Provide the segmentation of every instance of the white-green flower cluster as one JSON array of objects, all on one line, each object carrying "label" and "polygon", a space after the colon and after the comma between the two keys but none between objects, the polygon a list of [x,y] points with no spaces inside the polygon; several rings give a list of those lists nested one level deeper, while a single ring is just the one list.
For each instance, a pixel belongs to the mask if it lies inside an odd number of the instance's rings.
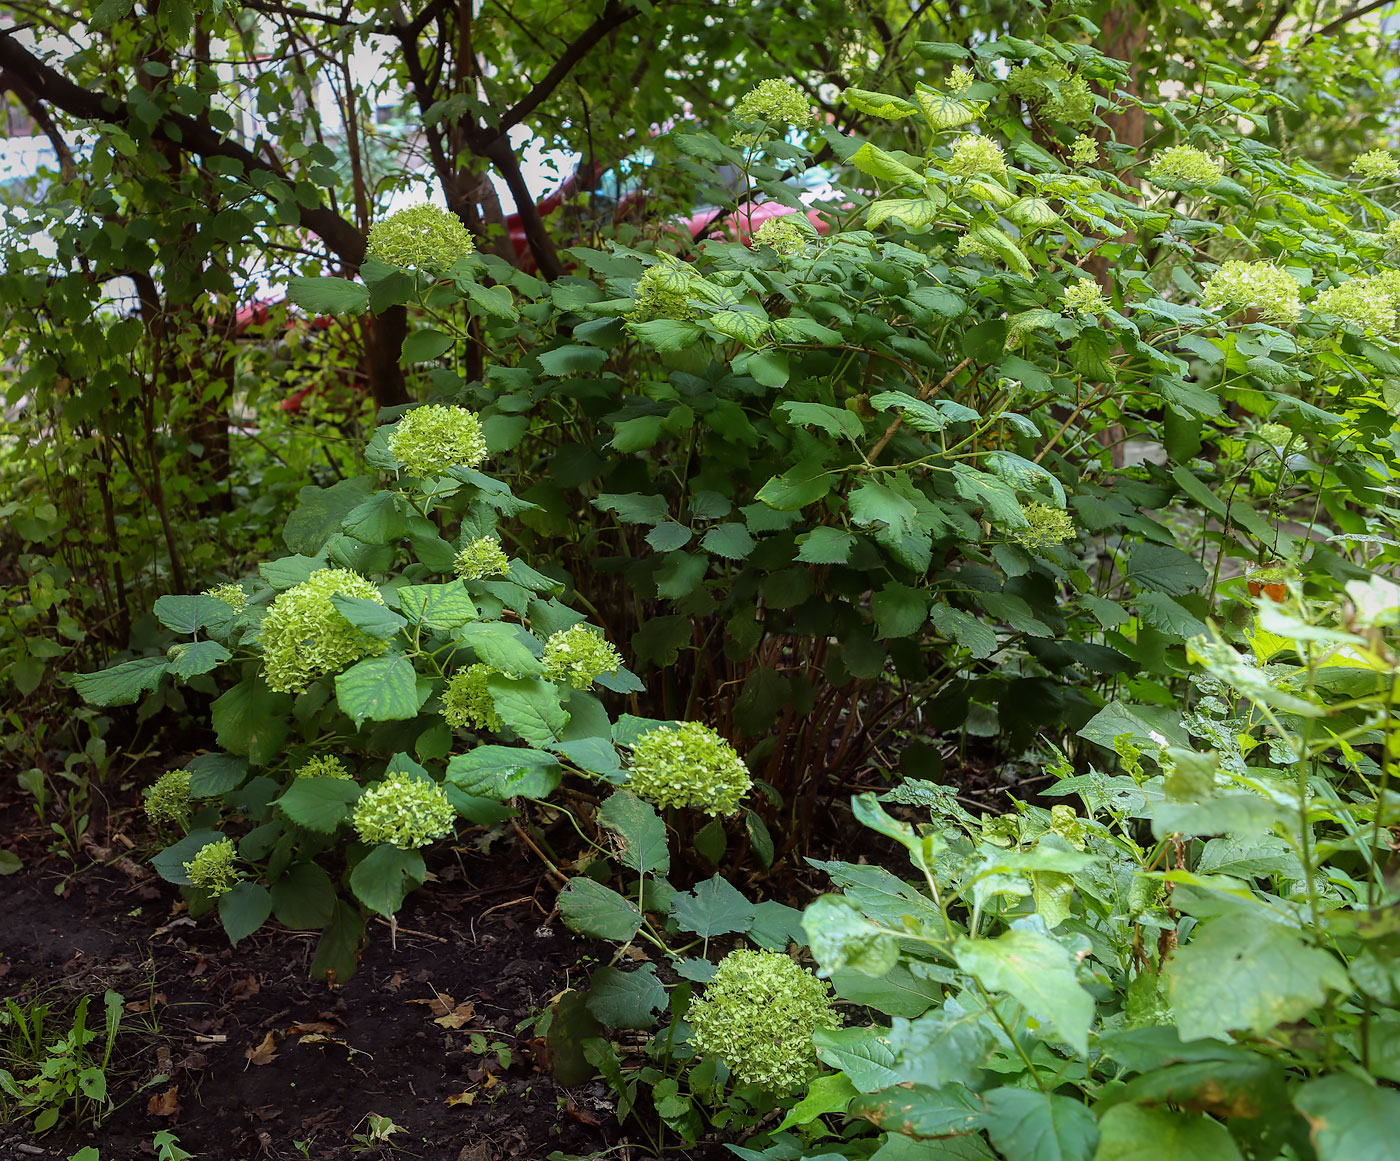
[{"label": "white-green flower cluster", "polygon": [[490,677],[499,671],[484,663],[475,663],[449,677],[442,699],[442,717],[452,727],[468,727],[478,730],[500,731],[503,723],[496,710],[488,685]]},{"label": "white-green flower cluster", "polygon": [[225,583],[213,587],[204,591],[203,595],[212,597],[226,603],[235,614],[241,613],[247,608],[247,595],[239,584]]},{"label": "white-green flower cluster", "polygon": [[951,157],[944,163],[944,169],[952,175],[966,178],[975,177],[1004,177],[1006,173],[1006,164],[1003,150],[996,142],[979,134],[964,134],[953,144]]},{"label": "white-green flower cluster", "polygon": [[688,321],[694,318],[696,312],[690,301],[691,271],[677,261],[663,261],[645,270],[637,282],[634,294],[634,304],[627,316],[630,321],[636,323],[664,319]]},{"label": "white-green flower cluster", "polygon": [[1079,135],[1070,146],[1070,161],[1077,166],[1088,166],[1097,161],[1099,156],[1099,144],[1097,140],[1087,135]]},{"label": "white-green flower cluster", "polygon": [[746,764],[729,743],[714,730],[700,722],[685,722],[676,727],[658,727],[641,735],[633,747],[628,787],[638,797],[662,807],[694,808],[712,816],[733,814],[752,787],[752,779]]},{"label": "white-green flower cluster", "polygon": [[1203,302],[1208,307],[1232,310],[1255,309],[1264,318],[1283,325],[1297,323],[1301,309],[1298,283],[1283,269],[1268,262],[1233,260],[1225,263],[1208,279],[1203,289]]},{"label": "white-green flower cluster", "polygon": [[803,124],[811,119],[811,102],[795,84],[775,79],[769,79],[762,82],[736,102],[732,115],[741,120],[766,122],[772,124]]},{"label": "white-green flower cluster", "polygon": [[1386,225],[1384,233],[1387,243],[1393,246],[1400,246],[1400,218],[1390,220]]},{"label": "white-green flower cluster", "polygon": [[496,537],[487,536],[475,539],[464,546],[454,557],[454,569],[458,576],[467,580],[481,580],[508,575],[509,560]]},{"label": "white-green flower cluster", "polygon": [[1021,505],[1021,509],[1027,520],[1027,526],[1014,529],[1011,533],[1012,539],[1023,548],[1033,552],[1043,551],[1073,539],[1075,535],[1074,522],[1067,511],[1035,501]]},{"label": "white-green flower cluster", "polygon": [[268,686],[278,692],[299,693],[316,677],[340,671],[362,657],[384,653],[389,643],[369,636],[353,625],[335,608],[331,598],[337,595],[385,603],[376,586],[353,571],[342,569],[317,569],[303,582],[277,595],[259,629],[264,657],[264,673]]},{"label": "white-green flower cluster", "polygon": [[1002,257],[994,248],[970,233],[960,236],[956,246],[956,253],[960,256],[971,256],[980,257],[989,261],[1002,261]]},{"label": "white-green flower cluster", "polygon": [[471,234],[456,215],[426,202],[397,212],[371,226],[367,240],[367,256],[401,268],[438,273],[448,270],[458,259],[472,254],[476,248]]},{"label": "white-green flower cluster", "polygon": [[950,92],[957,93],[965,92],[975,82],[975,75],[971,69],[962,65],[957,65],[950,72],[947,83],[947,87]]},{"label": "white-green flower cluster", "polygon": [[1297,438],[1294,432],[1286,426],[1278,423],[1263,423],[1252,433],[1251,438],[1265,446],[1273,449],[1281,454],[1285,453]]},{"label": "white-green flower cluster", "polygon": [[615,648],[602,636],[601,632],[583,624],[579,624],[553,634],[546,640],[542,658],[545,679],[558,684],[564,684],[580,690],[588,690],[598,676],[615,674],[622,666],[622,658]]},{"label": "white-green flower cluster", "polygon": [[1385,180],[1400,177],[1400,160],[1387,150],[1378,148],[1361,154],[1355,158],[1350,171],[1365,180]]},{"label": "white-green flower cluster", "polygon": [[482,426],[476,413],[457,405],[424,405],[403,415],[387,439],[388,449],[409,475],[422,479],[443,474],[457,466],[476,468],[485,459],[488,451]]},{"label": "white-green flower cluster", "polygon": [[294,778],[328,778],[338,780],[354,780],[340,759],[334,756],[326,755],[311,758],[298,767],[294,774]]},{"label": "white-green flower cluster", "polygon": [[204,889],[217,898],[227,893],[240,881],[241,875],[237,869],[237,857],[234,844],[230,839],[225,838],[203,845],[191,860],[183,864],[183,869],[191,884]]},{"label": "white-green flower cluster", "polygon": [[1154,184],[1176,188],[1187,187],[1203,187],[1213,185],[1221,179],[1224,169],[1223,162],[1210,156],[1202,151],[1189,146],[1174,146],[1165,149],[1154,155],[1148,169],[1147,176]]},{"label": "white-green flower cluster", "polygon": [[369,845],[388,843],[406,850],[422,847],[453,832],[457,812],[438,783],[401,770],[390,774],[381,782],[367,789],[356,802],[352,818],[353,826],[362,840]]},{"label": "white-green flower cluster", "polygon": [[1013,68],[1007,78],[1007,87],[1010,92],[1039,107],[1040,115],[1047,119],[1074,126],[1082,125],[1093,119],[1096,106],[1094,95],[1087,81],[1081,74],[1073,73],[1062,63],[1057,62],[1047,65],[1026,65]]},{"label": "white-green flower cluster", "polygon": [[754,233],[753,240],[757,245],[770,247],[780,255],[785,257],[799,251],[815,237],[815,231],[802,213],[793,213],[770,218],[763,222]]},{"label": "white-green flower cluster", "polygon": [[1109,304],[1098,282],[1091,278],[1083,278],[1075,281],[1066,287],[1062,300],[1062,313],[1074,315],[1097,315],[1109,309]]},{"label": "white-green flower cluster", "polygon": [[830,983],[819,979],[783,953],[742,949],[728,953],[720,962],[702,998],[693,1001],[686,1015],[692,1026],[692,1043],[698,1054],[723,1059],[738,1082],[757,1085],[777,1094],[802,1088],[817,1072],[817,1059],[812,1037],[817,1028],[838,1028],[842,1022],[833,1005]]},{"label": "white-green flower cluster", "polygon": [[146,814],[150,822],[157,826],[174,822],[184,827],[187,823],[191,811],[190,795],[191,773],[182,769],[164,772],[145,792],[144,805]]},{"label": "white-green flower cluster", "polygon": [[1309,306],[1314,312],[1334,318],[1344,326],[1363,333],[1390,335],[1395,329],[1397,318],[1396,307],[1387,291],[1385,281],[1362,276],[1321,291]]}]

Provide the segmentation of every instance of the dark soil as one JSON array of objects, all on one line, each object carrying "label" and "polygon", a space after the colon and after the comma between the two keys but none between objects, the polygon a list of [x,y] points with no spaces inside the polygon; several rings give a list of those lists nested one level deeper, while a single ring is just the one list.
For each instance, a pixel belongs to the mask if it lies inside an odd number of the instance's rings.
[{"label": "dark soil", "polygon": [[[152,1134],[166,1128],[198,1159],[410,1159],[462,1161],[600,1155],[640,1161],[648,1151],[632,1148],[615,1119],[610,1091],[600,1081],[570,1089],[555,1084],[532,1023],[559,992],[580,984],[596,950],[550,918],[555,891],[528,857],[500,845],[486,857],[470,849],[441,853],[434,881],[412,896],[400,914],[396,948],[387,927],[375,923],[359,971],[343,986],[331,988],[308,975],[314,937],[269,926],[232,949],[215,916],[190,919],[177,891],[126,856],[121,829],[106,837],[110,849],[87,847],[84,871],[46,850],[54,835],[39,826],[27,799],[7,777],[0,793],[0,847],[22,855],[25,869],[0,880],[0,994],[26,1000],[41,996],[61,1011],[85,993],[95,996],[88,1026],[101,1026],[101,994],[110,987],[126,998],[124,1028],[109,1076],[117,1110],[96,1130],[80,1132],[61,1126],[36,1139],[21,1122],[0,1126],[0,1161],[64,1159],[85,1144],[99,1147],[102,1161],[153,1158]],[[387,1148],[355,1141],[371,1130],[370,1113],[402,1126]],[[509,1049],[507,1067],[497,1055],[497,1043]]]}]

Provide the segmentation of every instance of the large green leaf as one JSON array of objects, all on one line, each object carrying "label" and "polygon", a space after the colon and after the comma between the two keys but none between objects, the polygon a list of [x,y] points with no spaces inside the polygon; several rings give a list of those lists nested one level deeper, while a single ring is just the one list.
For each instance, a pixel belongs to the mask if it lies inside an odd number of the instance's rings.
[{"label": "large green leaf", "polygon": [[325,870],[314,862],[299,862],[289,868],[285,874],[271,886],[272,912],[280,923],[297,930],[317,930],[325,928],[333,919],[337,900],[335,888]]},{"label": "large green leaf", "polygon": [[403,586],[396,591],[400,610],[410,623],[438,630],[450,630],[476,619],[477,610],[463,583],[459,580],[440,584],[427,584]]},{"label": "large green leaf", "polygon": [[554,686],[537,678],[518,679],[493,673],[488,679],[488,689],[497,712],[503,721],[528,745],[535,747],[547,747],[562,739],[570,717],[560,704],[559,693]]},{"label": "large green leaf", "polygon": [[767,506],[782,511],[795,511],[822,498],[830,491],[835,481],[835,475],[827,468],[824,458],[814,457],[800,462],[786,472],[767,481],[759,490],[756,498]]},{"label": "large green leaf", "polygon": [[634,970],[625,972],[609,965],[599,969],[591,977],[587,1000],[589,1009],[605,1026],[615,1029],[649,1029],[655,1022],[655,1015],[666,1007],[667,994],[656,974],[655,964],[646,963]]},{"label": "large green leaf", "polygon": [[535,749],[494,745],[486,745],[450,758],[445,779],[468,794],[503,802],[517,796],[535,799],[546,799],[562,781],[562,772],[558,760],[551,754]]},{"label": "large green leaf", "polygon": [[1087,1053],[1087,1035],[1094,1016],[1094,998],[1077,982],[1074,957],[1065,947],[1044,935],[1026,928],[1014,928],[993,939],[958,939],[952,949],[958,966],[976,978],[988,990],[1006,992],[1044,1025],[1048,1025],[1081,1056]]},{"label": "large green leaf", "polygon": [[364,906],[388,918],[396,913],[408,893],[423,883],[427,874],[422,855],[416,850],[405,850],[388,843],[381,843],[351,870],[350,885],[355,896]]},{"label": "large green leaf", "polygon": [[259,676],[246,679],[234,686],[213,702],[211,709],[212,722],[220,745],[229,753],[245,757],[255,766],[267,765],[282,752],[289,729],[289,718],[293,700],[288,694],[273,692]]},{"label": "large green leaf", "polygon": [[364,286],[345,279],[334,277],[294,277],[289,280],[288,293],[294,303],[313,314],[363,314],[369,309],[369,292]]},{"label": "large green leaf", "polygon": [[278,807],[293,823],[324,834],[332,833],[349,817],[352,806],[359,797],[361,787],[355,782],[337,778],[308,777],[295,779],[290,786],[277,800]]},{"label": "large green leaf", "polygon": [[1199,591],[1205,586],[1208,577],[1205,569],[1195,558],[1175,547],[1147,542],[1139,545],[1131,552],[1126,570],[1129,578],[1140,587],[1174,596],[1180,596]]},{"label": "large green leaf", "polygon": [[889,1034],[889,1043],[896,1056],[894,1067],[901,1083],[911,1083],[936,1088],[952,1083],[971,1084],[996,1045],[994,1036],[980,1011],[965,1012],[949,1005],[912,1020],[896,1018]]},{"label": "large green leaf", "polygon": [[718,935],[746,931],[754,918],[754,906],[721,875],[717,874],[697,885],[693,892],[678,893],[672,902],[671,913],[681,930],[695,933],[706,939]]},{"label": "large green leaf", "polygon": [[267,889],[259,884],[245,881],[239,883],[219,898],[218,909],[220,920],[232,944],[236,946],[242,939],[258,930],[268,918],[272,909],[272,899]]},{"label": "large green leaf", "polygon": [[363,659],[335,678],[336,697],[340,708],[351,718],[357,729],[367,720],[380,721],[400,721],[416,717],[423,700],[418,687],[418,677],[410,660],[401,654],[392,653],[383,656]]},{"label": "large green leaf", "polygon": [[1082,1101],[1063,1096],[1017,1088],[1000,1088],[985,1094],[988,1111],[985,1124],[989,1137],[1003,1155],[1022,1161],[1083,1161],[1093,1156],[1099,1137],[1099,1128],[1093,1114]]},{"label": "large green leaf", "polygon": [[852,1101],[848,1111],[851,1116],[863,1116],[882,1129],[920,1139],[941,1137],[972,1132],[980,1127],[985,1114],[982,1098],[962,1085],[952,1084],[936,1090],[920,1085],[902,1086],[859,1096]]},{"label": "large green leaf", "polygon": [[875,977],[882,976],[898,962],[898,945],[893,935],[867,919],[853,902],[841,895],[822,895],[805,909],[802,922],[810,948],[823,976],[847,968]]},{"label": "large green leaf", "polygon": [[168,672],[180,681],[187,681],[191,678],[211,671],[231,657],[230,651],[221,643],[209,639],[173,644],[167,652]]},{"label": "large green leaf", "polygon": [[365,939],[365,925],[359,909],[343,901],[337,901],[332,921],[325,927],[317,945],[311,968],[312,977],[342,984],[353,975],[358,965],[359,955]]},{"label": "large green leaf", "polygon": [[214,597],[201,595],[168,595],[157,598],[153,610],[156,616],[166,628],[182,635],[193,635],[222,630],[235,616],[233,609],[224,601]]},{"label": "large green leaf", "polygon": [[837,1029],[817,1028],[813,1034],[813,1042],[819,1058],[825,1063],[844,1072],[858,1092],[871,1093],[896,1085],[900,1079],[895,1067],[895,1056],[888,1039],[888,1029],[881,1027],[850,1027]]},{"label": "large green leaf", "polygon": [[669,871],[670,863],[665,824],[652,806],[625,790],[618,790],[604,802],[598,813],[599,824],[616,835],[616,856],[623,865],[638,872],[664,875]]},{"label": "large green leaf", "polygon": [[1233,915],[1199,924],[1188,943],[1177,950],[1166,970],[1167,991],[1182,1039],[1225,1038],[1237,1029],[1264,1035],[1279,1025],[1301,1019],[1324,1001],[1329,990],[1350,991],[1350,984],[1343,966],[1328,952],[1309,946],[1292,928],[1258,915]]},{"label": "large green leaf", "polygon": [[87,703],[102,706],[117,706],[133,704],[144,693],[154,690],[170,667],[164,658],[138,658],[94,673],[75,675],[72,680],[74,688]]},{"label": "large green leaf", "polygon": [[613,890],[586,877],[573,877],[558,897],[557,905],[563,921],[570,929],[585,935],[617,942],[630,941],[641,925],[642,916],[636,905]]},{"label": "large green leaf", "polygon": [[533,677],[543,673],[543,666],[524,639],[526,630],[521,626],[506,622],[475,621],[459,627],[453,634],[454,638],[472,649],[479,660],[506,674],[517,677]]},{"label": "large green leaf", "polygon": [[1311,1139],[1321,1161],[1400,1161],[1400,1137],[1396,1131],[1400,1121],[1400,1092],[1368,1083],[1358,1077],[1337,1075],[1312,1081],[1304,1085],[1294,1099],[1295,1106],[1309,1122]]},{"label": "large green leaf", "polygon": [[1229,1132],[1224,1126],[1200,1113],[1181,1113],[1162,1108],[1151,1108],[1130,1104],[1120,1104],[1109,1109],[1099,1122],[1100,1140],[1092,1161],[1242,1161],[1240,1152]]},{"label": "large green leaf", "polygon": [[324,488],[306,484],[298,493],[298,506],[289,516],[284,527],[283,539],[289,551],[307,556],[319,553],[334,534],[339,531],[345,518],[367,500],[373,490],[373,482],[367,477],[353,477]]}]

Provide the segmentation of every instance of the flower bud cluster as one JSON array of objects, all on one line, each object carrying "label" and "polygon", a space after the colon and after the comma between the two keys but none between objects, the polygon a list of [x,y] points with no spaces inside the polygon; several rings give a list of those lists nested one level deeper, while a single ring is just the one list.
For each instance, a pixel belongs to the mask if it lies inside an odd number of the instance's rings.
[{"label": "flower bud cluster", "polygon": [[240,584],[224,583],[213,587],[204,591],[203,595],[212,597],[226,603],[235,614],[242,613],[247,607],[247,596]]},{"label": "flower bud cluster", "polygon": [[1224,162],[1211,157],[1202,151],[1189,146],[1172,146],[1155,154],[1148,168],[1147,177],[1156,185],[1174,188],[1189,187],[1204,187],[1216,184],[1223,177]]},{"label": "flower bud cluster", "polygon": [[771,218],[763,222],[753,234],[754,244],[769,246],[780,255],[785,257],[799,251],[813,239],[814,233],[804,214],[794,213]]},{"label": "flower bud cluster", "polygon": [[1363,333],[1380,334],[1389,337],[1395,329],[1397,319],[1396,306],[1388,293],[1384,279],[1363,277],[1353,279],[1321,291],[1309,306],[1314,312],[1335,318],[1346,327]]},{"label": "flower bud cluster", "polygon": [[1028,521],[1026,526],[1012,530],[1012,539],[1023,548],[1033,552],[1043,551],[1073,539],[1076,535],[1073,521],[1067,511],[1037,502],[1022,504],[1022,511]]},{"label": "flower bud cluster", "polygon": [[551,635],[546,641],[542,658],[545,678],[557,684],[564,684],[580,690],[589,690],[598,676],[616,674],[622,666],[622,658],[615,648],[595,629],[582,623]]},{"label": "flower bud cluster", "polygon": [[342,569],[317,569],[305,581],[277,595],[259,629],[264,655],[264,674],[269,687],[278,692],[299,693],[317,676],[338,672],[360,658],[385,652],[389,643],[369,636],[350,623],[335,607],[330,598],[337,595],[385,603],[376,586],[353,571]]},{"label": "flower bud cluster", "polygon": [[509,570],[509,560],[496,537],[487,536],[474,539],[459,550],[454,558],[454,570],[459,577],[466,580],[483,580],[507,575]]},{"label": "flower bud cluster", "polygon": [[157,826],[174,823],[183,827],[187,824],[191,810],[190,793],[191,775],[187,770],[170,770],[160,776],[155,783],[146,790],[144,801],[145,812],[150,822]]},{"label": "flower bud cluster", "polygon": [[446,272],[458,259],[473,254],[475,247],[471,233],[456,215],[428,203],[423,203],[397,212],[371,226],[367,241],[367,255],[390,265],[437,274]]},{"label": "flower bud cluster", "polygon": [[497,732],[501,730],[503,723],[496,710],[488,685],[490,677],[499,671],[484,663],[475,663],[449,677],[442,698],[442,716],[449,725]]},{"label": "flower bud cluster", "polygon": [[1357,156],[1351,167],[1351,172],[1356,174],[1364,180],[1385,180],[1400,177],[1400,160],[1385,149],[1374,149]]},{"label": "flower bud cluster", "polygon": [[387,843],[405,849],[422,847],[453,832],[457,813],[442,788],[437,783],[401,770],[390,774],[381,782],[367,789],[356,802],[352,818],[354,828],[365,843],[372,845]]},{"label": "flower bud cluster", "polygon": [[1071,72],[1063,63],[1056,62],[1049,65],[1018,66],[1012,69],[1007,79],[1007,87],[1010,92],[1039,107],[1040,115],[1046,119],[1073,126],[1082,125],[1092,120],[1096,107],[1094,95],[1083,75]]},{"label": "flower bud cluster", "polygon": [[975,82],[975,75],[971,69],[962,65],[957,65],[950,72],[947,82],[947,89],[953,93],[963,93]]},{"label": "flower bud cluster", "polygon": [[691,274],[688,268],[678,262],[664,261],[646,269],[637,282],[634,294],[634,305],[626,317],[634,323],[665,319],[688,321],[694,318],[696,313],[690,301]]},{"label": "flower bud cluster", "polygon": [[686,1016],[692,1027],[692,1044],[699,1054],[723,1059],[738,1082],[758,1085],[774,1093],[785,1093],[801,1088],[817,1073],[817,1057],[811,1038],[818,1027],[837,1028],[842,1022],[833,1005],[830,983],[820,980],[782,953],[739,949],[724,956],[702,998],[693,1001]]},{"label": "flower bud cluster", "polygon": [[457,466],[476,468],[485,459],[488,451],[481,422],[475,412],[456,405],[428,405],[418,407],[404,415],[388,438],[388,450],[409,475],[422,479],[443,474]]},{"label": "flower bud cluster", "polygon": [[1254,309],[1265,319],[1284,325],[1296,323],[1301,311],[1299,285],[1286,270],[1267,262],[1232,260],[1223,264],[1207,281],[1203,289],[1202,300],[1207,307],[1219,307],[1231,310]]},{"label": "flower bud cluster", "polygon": [[1080,166],[1088,166],[1097,161],[1099,156],[1099,144],[1097,140],[1087,135],[1080,135],[1073,142],[1070,149],[1070,158],[1073,165]]},{"label": "flower bud cluster", "polygon": [[760,121],[772,124],[803,124],[811,120],[811,102],[803,92],[792,83],[775,79],[769,79],[762,82],[736,102],[732,113],[735,118],[747,121]]},{"label": "flower bud cluster", "polygon": [[295,771],[294,778],[328,778],[338,780],[354,780],[340,759],[334,756],[326,755],[310,758]]},{"label": "flower bud cluster", "polygon": [[1006,173],[1006,164],[1003,150],[994,140],[978,134],[964,134],[953,144],[951,157],[944,163],[944,169],[952,175],[966,178],[975,177],[1004,177]]},{"label": "flower bud cluster", "polygon": [[628,787],[637,796],[658,806],[694,808],[712,816],[733,814],[753,785],[747,766],[729,743],[710,727],[698,722],[685,722],[676,727],[658,727],[642,735],[634,745]]},{"label": "flower bud cluster", "polygon": [[236,867],[237,859],[234,843],[230,839],[224,838],[201,847],[191,860],[183,864],[183,870],[193,886],[203,888],[216,898],[226,894],[240,881],[241,875]]},{"label": "flower bud cluster", "polygon": [[1091,278],[1082,278],[1066,286],[1062,301],[1062,312],[1071,315],[1097,315],[1109,309],[1109,303],[1097,281]]}]

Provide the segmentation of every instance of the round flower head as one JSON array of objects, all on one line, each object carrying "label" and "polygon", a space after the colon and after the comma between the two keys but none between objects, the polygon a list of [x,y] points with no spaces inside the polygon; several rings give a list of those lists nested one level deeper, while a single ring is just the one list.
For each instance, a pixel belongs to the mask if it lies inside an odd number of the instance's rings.
[{"label": "round flower head", "polygon": [[1282,456],[1293,444],[1297,437],[1287,426],[1276,423],[1265,423],[1260,425],[1258,429],[1250,435],[1253,440],[1276,451]]},{"label": "round flower head", "polygon": [[341,569],[317,569],[305,581],[277,595],[259,629],[264,655],[264,674],[269,687],[278,692],[300,693],[317,676],[339,672],[360,658],[385,652],[389,643],[369,636],[350,623],[335,607],[331,598],[337,595],[385,603],[376,586],[353,571]]},{"label": "round flower head", "polygon": [[187,824],[191,809],[190,796],[191,774],[182,769],[165,772],[145,793],[145,811],[150,822],[157,826],[174,822],[182,827]]},{"label": "round flower head", "polygon": [[730,952],[720,962],[702,998],[693,1001],[686,1015],[692,1026],[691,1042],[698,1054],[722,1059],[739,1082],[758,1085],[777,1094],[802,1088],[817,1072],[817,1057],[811,1038],[818,1027],[837,1028],[842,1022],[833,1005],[830,983],[819,979],[783,953],[742,949]]},{"label": "round flower head", "polygon": [[485,663],[476,663],[454,674],[449,678],[442,697],[442,716],[449,725],[498,732],[503,724],[497,712],[487,684],[491,676],[498,671]]},{"label": "round flower head", "polygon": [[963,177],[1003,177],[1006,172],[1005,158],[1001,147],[989,138],[976,134],[965,134],[954,143],[951,156],[944,164],[945,170],[950,174]]},{"label": "round flower head", "polygon": [[1022,511],[1028,522],[1026,526],[1012,530],[1012,539],[1023,548],[1035,552],[1051,548],[1075,538],[1075,530],[1072,517],[1064,510],[1036,502],[1022,504]]},{"label": "round flower head", "polygon": [[547,680],[582,690],[588,690],[599,675],[613,675],[622,667],[622,659],[614,647],[596,630],[584,624],[579,624],[552,634],[545,643],[543,655],[544,676]]},{"label": "round flower head", "polygon": [[441,475],[458,466],[476,468],[485,459],[488,451],[481,423],[476,413],[456,405],[428,405],[415,408],[400,419],[388,438],[388,450],[409,475],[422,479]]},{"label": "round flower head", "polygon": [[294,778],[328,778],[338,780],[353,780],[342,762],[336,757],[327,755],[314,757],[306,761],[295,771]]},{"label": "round flower head", "polygon": [[405,849],[422,847],[453,832],[457,813],[442,788],[436,783],[403,771],[388,774],[383,781],[367,789],[356,802],[352,818],[354,828],[365,843],[372,845],[387,843]]},{"label": "round flower head", "polygon": [[1254,309],[1265,319],[1282,324],[1291,324],[1297,321],[1301,310],[1298,284],[1284,269],[1267,262],[1250,262],[1233,260],[1225,263],[1208,279],[1203,289],[1203,302],[1208,307],[1222,307],[1231,310]]},{"label": "round flower head", "polygon": [[1097,315],[1109,309],[1109,304],[1099,284],[1091,278],[1083,278],[1071,283],[1065,290],[1062,301],[1062,313],[1074,315]]},{"label": "round flower head", "polygon": [[737,101],[732,112],[735,118],[747,121],[760,121],[775,124],[802,124],[811,120],[811,103],[801,90],[789,82],[769,78],[761,83]]},{"label": "round flower head", "polygon": [[975,76],[972,70],[962,65],[957,65],[951,71],[948,78],[947,87],[951,93],[960,93],[965,91],[975,82]]},{"label": "round flower head", "polygon": [[1385,180],[1400,177],[1400,160],[1385,149],[1375,149],[1357,156],[1350,170],[1364,180]]},{"label": "round flower head", "polygon": [[1212,186],[1222,178],[1224,167],[1223,162],[1212,158],[1202,151],[1188,146],[1172,146],[1155,154],[1149,166],[1147,176],[1156,185],[1171,188]]},{"label": "round flower head", "polygon": [[694,318],[696,313],[690,302],[691,275],[687,267],[675,261],[663,261],[646,269],[637,281],[633,307],[627,316],[630,322],[645,322],[663,318],[678,321],[688,321]]},{"label": "round flower head", "polygon": [[658,806],[694,808],[712,816],[733,814],[753,785],[748,768],[731,745],[714,730],[699,722],[684,722],[677,728],[659,727],[643,734],[634,744],[628,787],[637,796]]},{"label": "round flower head", "polygon": [[458,259],[472,254],[476,248],[471,234],[456,215],[426,202],[395,213],[371,226],[367,241],[367,256],[395,266],[438,274],[447,271]]},{"label": "round flower head", "polygon": [[753,234],[753,240],[756,245],[770,247],[780,255],[786,257],[800,250],[816,236],[804,214],[794,213],[770,218],[763,222]]},{"label": "round flower head", "polygon": [[1014,94],[1039,107],[1041,116],[1049,120],[1071,125],[1081,125],[1093,119],[1096,104],[1087,80],[1081,75],[1070,71],[1064,64],[1057,62],[1049,65],[1019,66],[1012,69],[1007,79],[1007,88]]},{"label": "round flower head", "polygon": [[229,606],[235,614],[242,613],[247,607],[247,596],[240,585],[231,583],[217,585],[204,591],[203,595],[210,596],[223,602]]},{"label": "round flower head", "polygon": [[206,890],[216,898],[226,894],[240,881],[241,876],[236,867],[237,859],[235,848],[232,840],[225,838],[202,846],[190,861],[183,864],[183,868],[192,885]]},{"label": "round flower head", "polygon": [[1400,218],[1390,220],[1386,225],[1384,233],[1386,241],[1390,246],[1400,246]]},{"label": "round flower head", "polygon": [[1000,256],[991,246],[970,234],[965,234],[960,237],[956,246],[956,253],[961,256],[974,256],[983,258],[990,261],[1000,261]]},{"label": "round flower head", "polygon": [[1070,158],[1072,163],[1077,166],[1089,166],[1098,160],[1099,152],[1099,144],[1096,139],[1085,135],[1080,135],[1073,142],[1070,149]]},{"label": "round flower head", "polygon": [[1344,326],[1357,332],[1389,335],[1394,331],[1397,319],[1396,310],[1383,284],[1372,278],[1355,278],[1319,293],[1310,306],[1314,312],[1337,319]]},{"label": "round flower head", "polygon": [[465,545],[454,557],[454,568],[458,576],[467,580],[479,580],[508,575],[509,561],[497,538],[488,536],[478,538]]}]

